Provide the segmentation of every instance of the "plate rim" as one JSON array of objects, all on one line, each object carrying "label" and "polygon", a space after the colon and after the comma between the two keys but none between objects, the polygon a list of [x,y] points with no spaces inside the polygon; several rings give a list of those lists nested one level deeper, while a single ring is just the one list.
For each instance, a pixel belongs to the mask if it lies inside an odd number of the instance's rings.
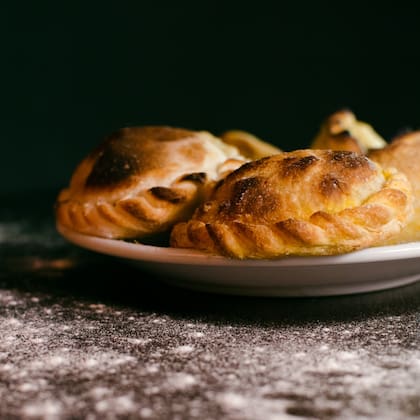
[{"label": "plate rim", "polygon": [[95,252],[126,259],[146,262],[179,264],[195,266],[205,265],[210,266],[251,267],[267,267],[324,266],[367,263],[377,263],[383,261],[413,259],[420,258],[420,242],[409,242],[401,244],[372,247],[343,254],[331,256],[289,256],[273,259],[233,259],[222,256],[209,254],[195,250],[178,248],[161,247],[129,242],[118,239],[103,238],[84,234],[73,230],[57,222],[55,227],[61,236],[71,243],[78,246]]}]

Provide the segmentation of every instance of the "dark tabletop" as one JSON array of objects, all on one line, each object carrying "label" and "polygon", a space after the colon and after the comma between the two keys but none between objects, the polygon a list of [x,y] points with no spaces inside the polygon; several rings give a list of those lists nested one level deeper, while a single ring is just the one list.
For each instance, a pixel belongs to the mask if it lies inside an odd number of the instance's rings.
[{"label": "dark tabletop", "polygon": [[116,259],[78,248],[66,242],[55,231],[52,206],[55,194],[42,192],[0,197],[0,418],[57,419],[112,419],[116,418],[175,419],[256,419],[339,418],[420,419],[420,283],[387,291],[347,296],[308,298],[251,298],[199,293],[171,286]]}]

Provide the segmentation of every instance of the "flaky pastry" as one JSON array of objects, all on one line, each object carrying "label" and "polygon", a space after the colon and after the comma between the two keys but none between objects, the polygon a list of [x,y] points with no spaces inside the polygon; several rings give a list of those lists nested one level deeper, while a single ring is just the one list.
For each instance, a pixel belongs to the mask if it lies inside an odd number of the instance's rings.
[{"label": "flaky pastry", "polygon": [[245,164],[222,180],[215,189],[212,196],[197,209],[190,221],[176,224],[171,233],[171,245],[175,247],[200,249],[212,253],[238,258],[272,258],[288,255],[333,255],[371,246],[400,232],[412,212],[412,200],[411,187],[405,176],[393,169],[385,170],[364,156],[352,152],[323,150],[298,150],[293,152],[279,154]]},{"label": "flaky pastry", "polygon": [[319,132],[311,144],[311,148],[316,149],[344,150],[362,153],[367,153],[368,150],[381,148],[385,146],[386,142],[369,124],[357,120],[353,112],[346,110],[340,110],[327,117],[321,126]]},{"label": "flaky pastry", "polygon": [[238,148],[242,155],[252,160],[256,160],[260,158],[273,155],[282,152],[282,150],[275,146],[267,142],[262,140],[254,135],[246,131],[240,130],[230,130],[223,133],[220,137],[225,143],[232,145]]},{"label": "flaky pastry", "polygon": [[196,207],[205,196],[210,186],[246,161],[236,148],[228,145],[207,132],[159,126],[124,128],[110,136],[95,150],[82,161],[76,169],[71,179],[69,187],[61,190],[56,203],[56,219],[61,225],[85,234],[111,238],[136,238],[168,230],[175,222],[188,219]]},{"label": "flaky pastry", "polygon": [[414,198],[414,213],[412,218],[406,227],[397,236],[390,238],[389,243],[398,243],[414,241],[420,241],[420,131],[412,131],[397,137],[388,145],[382,149],[372,151],[368,154],[369,158],[377,162],[382,166],[386,168],[390,167],[395,168],[406,175],[412,186]]}]

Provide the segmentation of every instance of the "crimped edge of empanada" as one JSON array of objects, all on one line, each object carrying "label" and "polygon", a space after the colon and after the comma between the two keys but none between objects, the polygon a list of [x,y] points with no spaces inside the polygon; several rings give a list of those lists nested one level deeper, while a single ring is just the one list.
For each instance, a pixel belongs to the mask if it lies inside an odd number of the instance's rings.
[{"label": "crimped edge of empanada", "polygon": [[306,221],[292,218],[273,224],[248,224],[232,221],[207,223],[195,219],[175,225],[171,234],[171,247],[193,248],[238,259],[251,258],[255,259],[272,258],[290,255],[307,256],[335,255],[373,246],[399,233],[406,224],[412,213],[412,197],[411,186],[403,174],[393,169],[383,170],[386,181],[382,188],[367,198],[361,205],[343,210],[334,214],[321,211],[314,212]]}]

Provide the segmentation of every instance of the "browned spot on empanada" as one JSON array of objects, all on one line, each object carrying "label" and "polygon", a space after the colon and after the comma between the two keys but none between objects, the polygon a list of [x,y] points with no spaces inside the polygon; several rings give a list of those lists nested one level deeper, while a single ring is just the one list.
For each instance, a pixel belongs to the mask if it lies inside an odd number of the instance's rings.
[{"label": "browned spot on empanada", "polygon": [[292,176],[298,176],[309,167],[319,160],[317,157],[310,155],[303,157],[289,157],[284,159],[281,163],[281,176],[287,177]]},{"label": "browned spot on empanada", "polygon": [[161,200],[167,201],[171,203],[179,203],[185,200],[185,195],[170,188],[162,187],[154,187],[149,190],[156,198],[157,198]]},{"label": "browned spot on empanada", "polygon": [[332,163],[337,162],[346,168],[353,169],[359,168],[364,166],[371,169],[372,165],[371,163],[365,156],[349,151],[330,151],[330,159]]},{"label": "browned spot on empanada", "polygon": [[99,187],[115,185],[127,179],[138,171],[138,162],[135,157],[127,153],[122,153],[119,151],[114,149],[110,143],[109,147],[106,147],[100,154],[92,170],[86,181],[86,187]]},{"label": "browned spot on empanada", "polygon": [[249,205],[250,200],[254,194],[253,191],[258,190],[261,186],[261,180],[257,177],[251,177],[249,178],[241,179],[234,184],[232,194],[232,199],[231,201],[234,206],[241,207],[245,205]]},{"label": "browned spot on empanada", "polygon": [[137,199],[127,199],[126,200],[122,200],[119,204],[121,208],[132,216],[139,220],[148,220],[149,218],[149,214],[148,216],[147,210],[143,202]]},{"label": "browned spot on empanada", "polygon": [[156,147],[156,142],[170,142],[188,137],[195,134],[191,131],[183,129],[164,127],[151,126],[149,127],[133,127],[121,129],[107,137],[100,147],[93,152],[92,158],[96,160],[91,172],[88,177],[85,185],[88,187],[105,187],[109,188],[125,181],[137,173],[144,172],[164,166],[165,162],[168,158],[162,155],[163,151]]},{"label": "browned spot on empanada", "polygon": [[207,176],[205,172],[197,172],[195,173],[187,174],[181,178],[181,181],[189,181],[196,182],[200,184],[201,184],[205,183]]},{"label": "browned spot on empanada", "polygon": [[345,193],[348,187],[345,181],[341,180],[332,174],[330,173],[322,177],[319,187],[320,187],[320,192],[327,197],[329,197],[335,194],[340,194]]}]

